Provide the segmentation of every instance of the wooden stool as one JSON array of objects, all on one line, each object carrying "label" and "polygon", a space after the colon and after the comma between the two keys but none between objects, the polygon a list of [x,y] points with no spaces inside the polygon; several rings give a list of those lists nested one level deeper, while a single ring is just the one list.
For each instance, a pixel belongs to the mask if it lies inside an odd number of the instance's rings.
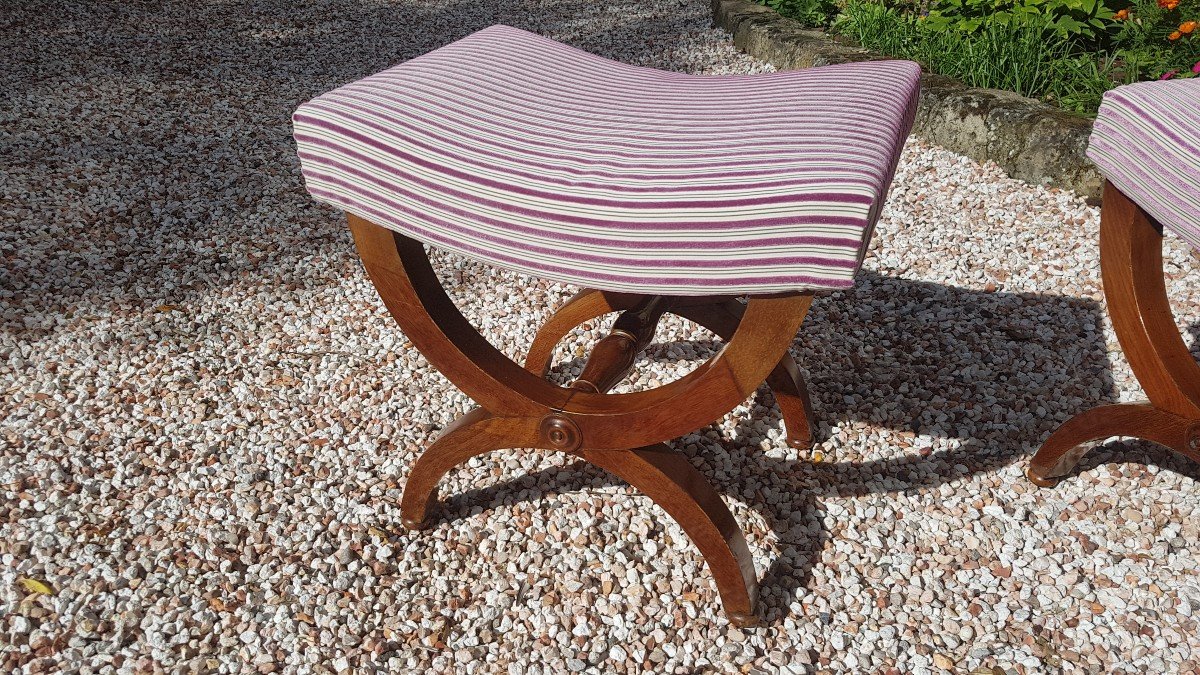
[{"label": "wooden stool", "polygon": [[1040,486],[1053,486],[1069,473],[1090,447],[1083,444],[1115,436],[1130,436],[1156,442],[1200,462],[1200,369],[1183,341],[1169,305],[1163,273],[1162,248],[1163,228],[1165,224],[1191,244],[1200,247],[1200,124],[1200,79],[1136,84],[1108,92],[1096,123],[1087,153],[1108,177],[1103,197],[1100,240],[1102,273],[1106,302],[1120,344],[1149,401],[1099,406],[1080,414],[1063,424],[1041,447],[1027,467],[1027,477]]},{"label": "wooden stool", "polygon": [[[908,62],[871,63],[765,76],[712,78],[669,73],[615,63],[515,29],[497,26],[309,102],[293,118],[307,188],[319,199],[345,209],[360,257],[388,309],[417,350],[480,406],[448,426],[417,460],[407,480],[401,506],[403,523],[413,529],[426,523],[437,500],[437,483],[451,468],[474,456],[506,447],[568,452],[618,475],[649,496],[683,527],[706,559],[731,622],[754,624],[757,575],[743,534],[720,496],[687,459],[662,443],[711,424],[746,399],[765,379],[775,392],[791,445],[808,448],[812,441],[810,401],[788,349],[817,291],[851,286],[913,118],[920,70]],[[584,287],[539,330],[522,368],[495,348],[469,324],[449,298],[428,261],[425,243],[502,267]],[[667,312],[692,320],[726,340],[719,352],[689,375],[651,390],[612,395]],[[572,328],[611,312],[620,312],[611,333],[596,344],[580,377],[566,388],[545,380],[555,346]]]}]

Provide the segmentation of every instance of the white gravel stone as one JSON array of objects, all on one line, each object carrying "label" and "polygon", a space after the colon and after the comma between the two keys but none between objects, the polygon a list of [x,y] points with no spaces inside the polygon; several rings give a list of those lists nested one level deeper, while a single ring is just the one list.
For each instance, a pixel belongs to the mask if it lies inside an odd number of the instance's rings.
[{"label": "white gravel stone", "polygon": [[[427,364],[390,320],[362,271],[341,216],[305,194],[289,133],[289,114],[300,101],[496,22],[507,22],[628,63],[710,74],[770,72],[711,27],[707,0],[577,0],[210,3],[12,3],[0,16],[0,218],[0,671],[7,672],[829,672],[932,673],[939,654],[965,672],[1180,672],[1200,668],[1195,578],[1200,500],[1194,467],[1144,443],[1117,442],[1085,459],[1085,470],[1053,491],[1035,490],[1021,476],[1022,462],[1063,419],[1099,402],[1142,398],[1104,313],[1097,257],[1098,211],[1069,193],[1032,186],[915,139],[908,144],[856,288],[818,298],[792,348],[810,383],[822,441],[811,455],[787,448],[770,396],[754,397],[715,424],[675,443],[728,499],[759,567],[764,627],[743,632],[728,626],[703,561],[680,527],[628,487],[564,457],[512,450],[474,459],[442,481],[450,509],[424,534],[402,530],[397,505],[409,466],[425,444],[473,404]],[[575,290],[435,253],[435,266],[466,315],[511,357],[522,354],[540,321]],[[623,392],[673,380],[715,352],[711,334],[669,317]],[[1171,236],[1165,250],[1168,291],[1194,351],[1200,314],[1196,255]],[[559,348],[554,378],[569,381],[609,321],[578,330]],[[55,595],[32,595],[20,579],[47,582]]]}]

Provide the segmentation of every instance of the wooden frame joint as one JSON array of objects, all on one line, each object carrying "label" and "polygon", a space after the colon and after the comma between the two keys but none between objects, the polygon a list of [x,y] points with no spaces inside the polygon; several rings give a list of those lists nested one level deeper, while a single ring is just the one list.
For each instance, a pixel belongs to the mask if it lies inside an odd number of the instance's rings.
[{"label": "wooden frame joint", "polygon": [[539,427],[540,435],[547,447],[557,450],[571,452],[581,447],[584,437],[578,426],[568,417],[558,414],[547,415],[542,419]]}]

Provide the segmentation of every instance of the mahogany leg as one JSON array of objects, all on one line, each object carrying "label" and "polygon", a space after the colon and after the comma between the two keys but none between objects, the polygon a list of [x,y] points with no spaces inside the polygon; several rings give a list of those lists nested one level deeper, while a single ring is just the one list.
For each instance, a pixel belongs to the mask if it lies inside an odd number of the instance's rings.
[{"label": "mahogany leg", "polygon": [[789,446],[801,450],[810,450],[816,440],[813,431],[813,415],[811,399],[804,380],[794,359],[789,355],[785,355],[776,368],[767,379],[767,383],[774,396],[784,424],[786,441]]},{"label": "mahogany leg", "polygon": [[[754,603],[757,592],[757,576],[744,535],[720,496],[686,458],[662,444],[622,451],[575,449],[571,453],[616,475],[649,497],[679,523],[700,551],[708,565],[730,621],[742,627],[756,624]],[[417,460],[405,485],[401,507],[403,525],[409,529],[418,529],[426,525],[437,496],[436,484],[450,470],[470,458],[506,447],[538,444],[537,421],[494,417],[478,408],[455,421]]]},{"label": "mahogany leg", "polygon": [[721,497],[685,457],[661,444],[626,451],[602,451],[580,450],[578,455],[618,476],[649,497],[669,514],[685,531],[703,555],[714,578],[728,618],[736,626],[750,626],[759,622],[754,610],[757,593],[757,577],[752,558],[743,534]]},{"label": "mahogany leg", "polygon": [[1166,290],[1162,257],[1162,227],[1109,182],[1105,188],[1101,222],[1101,264],[1106,302],[1121,347],[1138,381],[1155,407],[1190,418],[1200,418],[1200,368],[1185,344],[1171,310]]},{"label": "mahogany leg", "polygon": [[[612,312],[633,309],[643,297],[585,289],[574,296],[547,321],[539,331],[524,363],[527,369],[544,377],[549,370],[554,348],[563,337],[578,325]],[[792,447],[803,450],[811,449],[814,441],[812,403],[805,381],[794,359],[786,353],[765,381],[774,395],[784,423],[786,442]],[[736,330],[744,313],[744,306],[731,298],[674,299],[667,311],[699,324],[725,340],[729,340]]]},{"label": "mahogany leg", "polygon": [[[450,425],[414,463],[401,502],[402,522],[410,528],[424,524],[436,498],[436,483],[453,467],[474,456],[502,448],[534,448],[569,452],[611,471],[636,486],[677,519],[699,547],[711,569],[732,622],[753,623],[756,588],[754,568],[742,533],[717,493],[683,457],[660,444],[711,423],[746,399],[784,356],[812,301],[811,293],[752,296],[722,349],[688,375],[650,390],[620,394],[604,393],[627,373],[637,353],[650,339],[669,302],[661,297],[583,293],[538,342],[531,364],[540,365],[565,325],[600,309],[625,308],[611,335],[600,342],[577,384],[561,388],[514,362],[487,341],[453,305],[432,268],[421,244],[352,215],[349,220],[363,264],[389,311],[411,341],[437,369],[481,406]],[[725,299],[671,300],[669,305],[721,301]]]},{"label": "mahogany leg", "polygon": [[[810,395],[795,360],[786,352],[766,381],[774,396],[784,422],[786,441],[791,447],[803,450],[811,449],[814,441],[813,430],[813,414]],[[744,313],[744,306],[737,301],[729,300],[718,304],[686,306],[672,309],[673,312],[704,327],[725,340],[729,339],[739,324]]]},{"label": "mahogany leg", "polygon": [[1042,445],[1025,470],[1030,481],[1042,487],[1052,487],[1068,474],[1091,448],[1087,443],[1115,436],[1131,436],[1158,443],[1200,462],[1200,422],[1167,412],[1148,404],[1117,404],[1096,407],[1074,417],[1064,424]]},{"label": "mahogany leg", "polygon": [[1101,222],[1101,266],[1107,307],[1121,347],[1149,400],[1148,404],[1105,405],[1075,416],[1056,431],[1035,454],[1026,471],[1029,480],[1041,486],[1053,486],[1072,469],[1087,450],[1081,444],[1114,436],[1131,436],[1157,442],[1200,462],[1200,367],[1189,353],[1175,322],[1166,292],[1162,260],[1162,227],[1110,183],[1105,184]]},{"label": "mahogany leg", "polygon": [[438,437],[416,460],[405,484],[401,504],[401,519],[404,526],[411,530],[419,529],[427,524],[428,517],[437,498],[437,484],[444,475],[456,466],[475,456],[504,448],[537,446],[539,433],[537,420],[533,418],[507,418],[495,417],[482,408],[476,408],[459,418],[441,432]]}]

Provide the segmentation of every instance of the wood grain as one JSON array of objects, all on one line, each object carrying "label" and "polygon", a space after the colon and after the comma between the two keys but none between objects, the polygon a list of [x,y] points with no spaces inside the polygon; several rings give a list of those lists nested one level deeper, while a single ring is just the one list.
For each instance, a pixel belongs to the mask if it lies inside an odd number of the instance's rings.
[{"label": "wood grain", "polygon": [[[551,318],[535,340],[523,368],[493,347],[460,313],[442,287],[420,243],[351,215],[348,220],[364,267],[392,316],[427,360],[481,406],[454,421],[416,460],[406,482],[401,504],[402,524],[413,529],[426,525],[437,500],[437,484],[446,473],[468,459],[506,447],[566,451],[609,470],[649,496],[684,528],[705,558],[731,621],[744,626],[755,622],[756,573],[743,534],[719,495],[687,459],[661,443],[708,425],[742,402],[787,357],[787,350],[810,305],[812,294],[783,294],[750,298],[745,308],[727,298],[687,299],[584,291]],[[649,343],[662,313],[703,306],[713,309],[698,311],[728,339],[719,352],[684,378],[650,390],[628,394],[605,393],[628,373],[637,354]],[[578,381],[568,388],[552,384],[542,377],[557,341],[577,324],[616,309],[623,309],[610,334],[599,342]],[[789,385],[803,387],[797,372]]]},{"label": "wood grain", "polygon": [[1134,437],[1157,442],[1193,459],[1200,460],[1200,367],[1188,351],[1171,310],[1165,284],[1162,257],[1162,227],[1111,183],[1106,183],[1101,218],[1101,266],[1107,307],[1123,351],[1149,400],[1146,404],[1101,405],[1074,417],[1053,433],[1032,458],[1025,473],[1033,483],[1051,487],[1069,473],[1088,450],[1083,444],[1116,436]]}]

